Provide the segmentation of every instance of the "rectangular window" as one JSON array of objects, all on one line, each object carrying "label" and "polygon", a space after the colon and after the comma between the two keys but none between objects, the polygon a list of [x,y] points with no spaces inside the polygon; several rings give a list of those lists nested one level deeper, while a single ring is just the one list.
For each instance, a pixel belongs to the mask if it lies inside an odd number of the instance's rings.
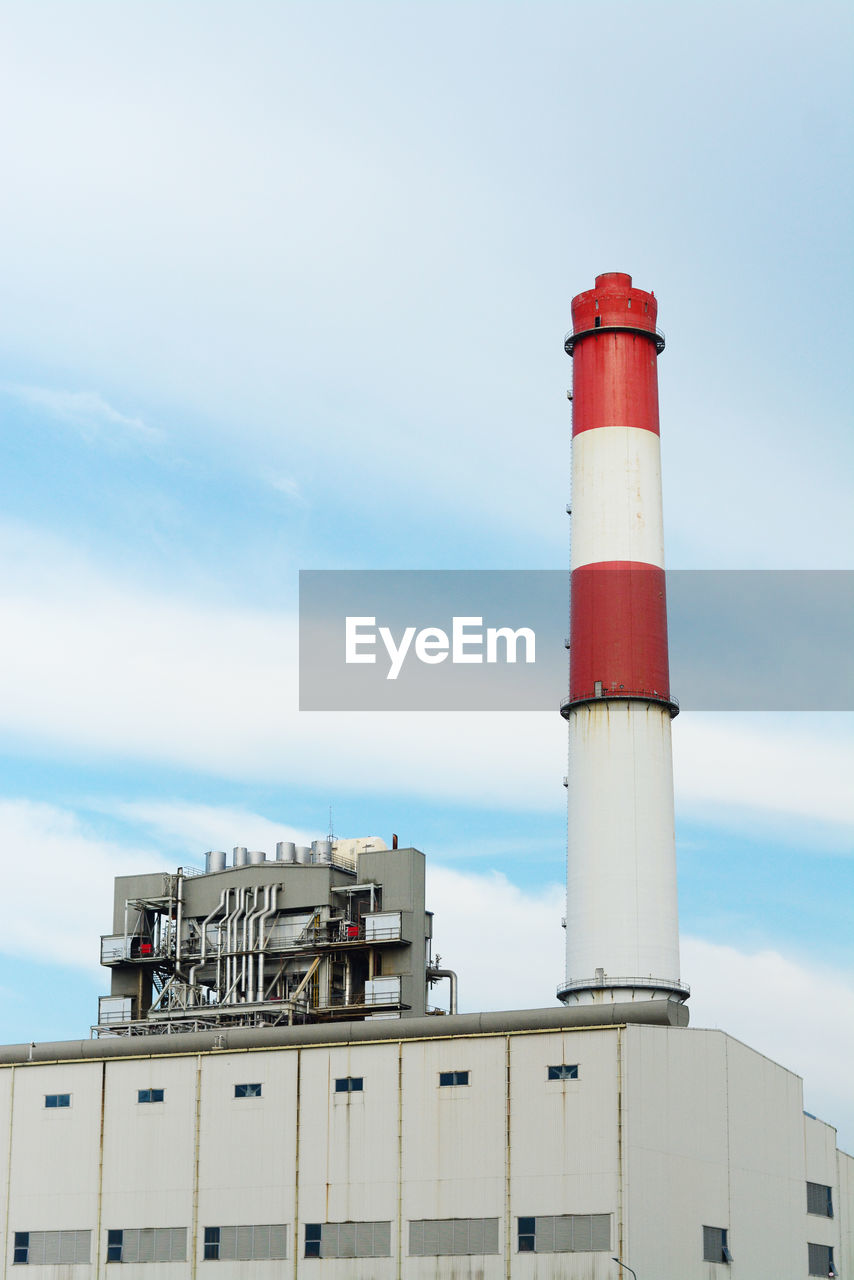
[{"label": "rectangular window", "polygon": [[239,1098],[258,1097],[262,1096],[262,1084],[257,1082],[255,1083],[235,1084],[234,1089],[234,1094],[235,1098]]},{"label": "rectangular window", "polygon": [[50,1109],[57,1108],[66,1108],[71,1106],[71,1095],[67,1093],[60,1094],[51,1094],[45,1095],[45,1107]]},{"label": "rectangular window", "polygon": [[550,1081],[557,1080],[578,1079],[579,1075],[579,1069],[577,1064],[561,1064],[549,1066],[547,1070],[547,1079]]},{"label": "rectangular window", "polygon": [[499,1218],[475,1218],[469,1219],[410,1220],[409,1255],[419,1257],[499,1254]]},{"label": "rectangular window", "polygon": [[731,1263],[732,1257],[728,1245],[728,1229],[703,1225],[703,1260],[718,1263]]},{"label": "rectangular window", "polygon": [[142,1089],[138,1090],[138,1103],[160,1103],[164,1102],[165,1090],[152,1088],[153,1089]]},{"label": "rectangular window", "polygon": [[363,1092],[363,1077],[345,1077],[335,1079],[335,1093]]},{"label": "rectangular window", "polygon": [[527,1217],[518,1218],[518,1251],[542,1253],[607,1251],[611,1249],[611,1214],[588,1214]]},{"label": "rectangular window", "polygon": [[834,1277],[838,1275],[833,1258],[833,1247],[821,1244],[808,1243],[808,1276]]},{"label": "rectangular window", "polygon": [[287,1258],[287,1224],[263,1224],[258,1225],[210,1227],[204,1230],[204,1260],[248,1261],[253,1260],[283,1260]]},{"label": "rectangular window", "polygon": [[15,1232],[13,1262],[17,1264],[42,1265],[69,1265],[90,1263],[91,1245],[91,1232],[87,1230],[64,1230],[56,1231]]},{"label": "rectangular window", "polygon": [[832,1198],[832,1190],[830,1186],[808,1182],[806,1186],[807,1194],[807,1213],[833,1218]]},{"label": "rectangular window", "polygon": [[109,1230],[107,1234],[107,1263],[137,1263],[186,1261],[186,1228],[140,1228],[136,1229]]},{"label": "rectangular window", "polygon": [[470,1071],[450,1071],[440,1072],[439,1079],[439,1083],[440,1087],[448,1087],[468,1085],[470,1082]]},{"label": "rectangular window", "polygon": [[362,1258],[391,1256],[391,1222],[354,1222],[305,1224],[305,1258]]},{"label": "rectangular window", "polygon": [[518,1218],[518,1252],[534,1252],[536,1240],[536,1219],[533,1217]]}]

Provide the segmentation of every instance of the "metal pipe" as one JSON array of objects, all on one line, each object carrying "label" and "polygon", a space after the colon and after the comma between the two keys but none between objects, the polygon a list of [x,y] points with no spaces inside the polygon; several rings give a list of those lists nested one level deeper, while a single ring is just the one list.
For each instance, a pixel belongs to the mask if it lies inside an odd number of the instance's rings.
[{"label": "metal pipe", "polygon": [[428,980],[448,978],[450,986],[450,1003],[449,1012],[452,1016],[457,1014],[457,998],[458,980],[456,972],[448,969],[434,969],[428,970]]},{"label": "metal pipe", "polygon": [[259,952],[258,961],[256,998],[259,1003],[264,1000],[265,956],[266,944],[264,937],[264,926],[268,918],[276,912],[278,899],[279,885],[268,885],[265,890],[265,908],[258,921],[258,948]]},{"label": "metal pipe", "polygon": [[225,892],[225,903],[223,917],[223,923],[219,926],[218,933],[216,968],[216,1003],[221,1003],[222,979],[223,935],[223,931],[225,927],[225,922],[228,916],[228,902],[233,888],[228,888]]},{"label": "metal pipe", "polygon": [[635,1271],[630,1267],[626,1264],[620,1261],[620,1259],[616,1257],[612,1257],[612,1260],[616,1262],[618,1266],[630,1272],[635,1278],[637,1280],[637,1275]]},{"label": "metal pipe", "polygon": [[177,881],[176,932],[175,965],[176,974],[181,975],[181,956],[183,913],[183,869],[179,867],[177,875]]},{"label": "metal pipe", "polygon": [[207,926],[219,913],[224,907],[227,896],[231,889],[223,889],[219,902],[212,912],[204,920],[201,927],[201,935],[200,958],[198,962],[191,967],[189,975],[189,986],[194,987],[196,983],[196,971],[204,964],[206,956]]},{"label": "metal pipe", "polygon": [[244,970],[245,974],[244,985],[244,1001],[251,1003],[254,995],[254,980],[255,964],[253,952],[254,942],[254,927],[256,919],[261,913],[263,906],[259,909],[259,898],[263,892],[263,887],[256,885],[253,890],[253,900],[251,913],[247,907],[244,929]]},{"label": "metal pipe", "polygon": [[235,888],[235,902],[234,909],[226,919],[226,994],[223,998],[223,1003],[226,1003],[235,986],[236,979],[235,975],[236,965],[235,949],[236,922],[239,916],[245,893],[245,887]]},{"label": "metal pipe", "polygon": [[58,1062],[115,1057],[141,1057],[147,1060],[156,1056],[228,1049],[271,1048],[279,1045],[355,1043],[378,1040],[415,1040],[450,1039],[461,1036],[486,1035],[579,1028],[609,1028],[625,1024],[684,1028],[689,1022],[688,1006],[674,1001],[650,1001],[498,1011],[459,1015],[451,1022],[448,1017],[414,1016],[396,1021],[391,1032],[389,1022],[353,1020],[344,1022],[271,1027],[234,1027],[147,1036],[142,1041],[136,1036],[111,1036],[107,1038],[19,1044],[0,1046],[0,1064],[27,1062]]}]

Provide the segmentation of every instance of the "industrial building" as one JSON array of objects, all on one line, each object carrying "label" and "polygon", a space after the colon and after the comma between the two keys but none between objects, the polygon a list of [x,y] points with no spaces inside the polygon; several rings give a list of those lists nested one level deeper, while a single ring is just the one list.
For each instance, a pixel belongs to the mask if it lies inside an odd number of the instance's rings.
[{"label": "industrial building", "polygon": [[111,970],[111,992],[100,1000],[96,1035],[136,1035],[239,1026],[267,1026],[359,1017],[424,1015],[429,984],[448,976],[455,1000],[455,974],[437,969],[430,956],[431,918],[424,903],[424,856],[417,849],[398,850],[396,836],[390,851],[381,839],[319,840],[306,847],[280,841],[273,860],[265,852],[236,847],[229,867],[226,852],[212,851],[205,854],[205,874],[183,866],[174,874],[159,873],[116,878],[113,931],[101,938],[101,962]]},{"label": "industrial building", "polygon": [[16,1047],[0,1052],[0,1141],[8,1199],[0,1238],[5,1276],[26,1262],[41,1276],[105,1277],[121,1262],[129,1277],[330,1277],[334,1280],[507,1280],[617,1280],[616,1255],[626,1260],[641,1280],[778,1280],[851,1273],[853,1161],[837,1151],[833,1128],[803,1113],[800,1078],[723,1033],[671,1024],[685,1019],[666,1001],[639,1006],[612,1003],[598,1014],[615,1020],[592,1027],[584,1006],[508,1013],[208,1031]]},{"label": "industrial building", "polygon": [[[205,870],[118,878],[110,931],[101,938],[101,959],[112,978],[88,1040],[0,1047],[0,1251],[3,1280],[25,1265],[47,1278],[154,1280],[203,1277],[356,1280],[676,1280],[802,1280],[816,1275],[854,1280],[854,1160],[837,1150],[835,1129],[804,1111],[800,1078],[722,1031],[691,1028],[679,960],[670,725],[679,707],[669,687],[656,363],[664,347],[655,300],[622,273],[606,273],[575,299],[566,350],[574,359],[572,593],[569,694],[562,707],[570,739],[566,970],[553,1009],[457,1014],[455,975],[432,956],[422,853],[373,839],[317,841],[308,847],[207,854]],[[429,1008],[430,989],[440,979],[450,982],[450,1013]]]}]

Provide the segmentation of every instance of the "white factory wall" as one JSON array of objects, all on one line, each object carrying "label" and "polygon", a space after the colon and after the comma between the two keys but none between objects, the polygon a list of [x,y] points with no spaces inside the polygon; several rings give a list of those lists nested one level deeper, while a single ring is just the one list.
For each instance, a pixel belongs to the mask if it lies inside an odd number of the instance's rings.
[{"label": "white factory wall", "polygon": [[837,1162],[839,1197],[840,1238],[841,1242],[840,1251],[841,1260],[840,1271],[843,1276],[848,1277],[854,1274],[854,1157],[841,1151],[836,1151]]},{"label": "white factory wall", "polygon": [[[41,1280],[84,1280],[121,1275],[124,1280],[244,1279],[387,1280],[617,1280],[616,1252],[646,1280],[806,1280],[808,1241],[830,1245],[842,1280],[853,1280],[851,1246],[851,1158],[837,1154],[833,1129],[802,1114],[800,1079],[719,1031],[631,1026],[215,1053],[0,1067],[0,1177],[10,1196],[0,1212],[0,1246],[6,1280],[30,1274],[12,1262],[14,1231],[90,1229],[93,1243],[91,1265],[30,1267]],[[569,1213],[611,1215],[611,1249],[595,1253],[519,1254],[517,1218]],[[409,1258],[409,1221],[441,1218],[497,1218],[500,1254],[474,1257]],[[359,1260],[305,1259],[305,1224],[348,1220],[390,1222],[391,1257]],[[286,1223],[288,1261],[203,1261],[204,1227]],[[187,1227],[187,1262],[106,1265],[108,1228]],[[727,1228],[732,1264],[702,1261],[702,1225]],[[806,1180],[832,1187],[834,1218],[806,1214]],[[577,1064],[578,1079],[548,1081],[547,1067]],[[468,1084],[440,1088],[439,1072],[469,1072]],[[336,1078],[362,1077],[362,1092],[335,1093]],[[262,1084],[262,1097],[234,1098],[235,1084]],[[45,1109],[44,1095],[71,1093],[69,1108]],[[164,1089],[163,1103],[139,1103],[139,1089]]]}]

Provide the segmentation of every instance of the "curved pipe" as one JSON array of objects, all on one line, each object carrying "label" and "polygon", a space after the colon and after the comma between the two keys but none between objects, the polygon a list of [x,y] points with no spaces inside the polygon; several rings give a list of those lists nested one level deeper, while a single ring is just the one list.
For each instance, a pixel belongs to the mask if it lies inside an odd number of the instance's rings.
[{"label": "curved pipe", "polygon": [[457,1014],[457,1002],[458,980],[456,972],[446,969],[433,969],[428,970],[429,980],[432,986],[433,981],[445,978],[449,979],[450,989],[450,1003],[449,1012],[452,1016]]},{"label": "curved pipe", "polygon": [[219,902],[212,912],[204,920],[201,927],[201,937],[200,960],[191,967],[189,975],[189,985],[193,988],[196,984],[196,972],[204,964],[206,957],[207,927],[225,906],[226,900],[232,889],[227,888],[222,891]]},{"label": "curved pipe", "polygon": [[251,1003],[254,998],[254,989],[255,961],[253,953],[255,946],[255,924],[264,912],[267,900],[267,890],[269,886],[255,886],[253,893],[253,908],[251,913],[247,911],[245,933],[245,943],[247,972],[244,993],[245,1001]]},{"label": "curved pipe", "polygon": [[226,919],[226,993],[223,999],[223,1003],[227,1003],[237,982],[236,973],[236,923],[239,918],[243,905],[245,893],[245,886],[235,889],[235,902],[234,909]]},{"label": "curved pipe", "polygon": [[256,1001],[262,1002],[264,998],[265,958],[264,927],[266,922],[271,915],[275,914],[277,908],[279,885],[267,885],[265,891],[265,908],[258,920],[258,948],[259,952],[257,978]]}]

